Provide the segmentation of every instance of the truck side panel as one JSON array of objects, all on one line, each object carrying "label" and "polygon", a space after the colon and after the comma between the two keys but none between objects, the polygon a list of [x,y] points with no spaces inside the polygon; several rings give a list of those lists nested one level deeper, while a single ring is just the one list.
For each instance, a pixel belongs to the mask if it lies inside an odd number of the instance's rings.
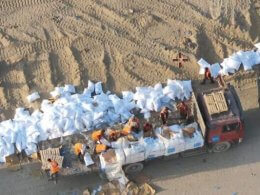
[{"label": "truck side panel", "polygon": [[198,105],[197,100],[193,92],[192,94],[192,100],[194,104],[194,113],[195,121],[197,121],[200,127],[203,137],[205,138],[206,134],[206,126],[200,110]]}]

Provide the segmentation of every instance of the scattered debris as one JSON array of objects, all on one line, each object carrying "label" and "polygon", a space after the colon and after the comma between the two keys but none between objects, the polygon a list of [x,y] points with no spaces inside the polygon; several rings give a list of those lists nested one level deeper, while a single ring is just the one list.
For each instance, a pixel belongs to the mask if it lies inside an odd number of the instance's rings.
[{"label": "scattered debris", "polygon": [[126,195],[131,194],[135,195],[139,194],[153,195],[155,194],[155,190],[147,183],[145,183],[139,186],[133,182],[129,182],[123,189],[121,189],[119,183],[116,181],[111,181],[113,182],[109,182],[101,186],[100,186],[91,193],[91,194],[96,195],[102,195],[106,194],[113,195]]},{"label": "scattered debris", "polygon": [[133,14],[134,12],[134,10],[133,9],[129,9],[129,13]]}]

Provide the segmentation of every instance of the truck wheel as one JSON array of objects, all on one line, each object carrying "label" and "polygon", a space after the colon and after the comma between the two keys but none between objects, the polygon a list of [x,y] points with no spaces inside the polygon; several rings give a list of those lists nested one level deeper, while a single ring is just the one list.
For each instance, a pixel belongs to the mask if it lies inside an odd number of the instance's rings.
[{"label": "truck wheel", "polygon": [[217,153],[218,152],[224,152],[228,150],[231,146],[231,143],[229,142],[222,142],[218,143],[214,145],[213,144],[212,151]]},{"label": "truck wheel", "polygon": [[129,174],[133,174],[139,172],[141,172],[143,168],[144,167],[142,163],[135,163],[127,165],[126,165],[125,169],[124,167],[125,173]]}]

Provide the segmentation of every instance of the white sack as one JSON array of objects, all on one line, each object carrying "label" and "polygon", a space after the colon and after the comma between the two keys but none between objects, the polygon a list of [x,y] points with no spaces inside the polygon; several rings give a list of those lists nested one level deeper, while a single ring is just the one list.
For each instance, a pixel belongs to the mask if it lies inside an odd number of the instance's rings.
[{"label": "white sack", "polygon": [[28,102],[30,103],[40,98],[40,96],[38,92],[35,92],[33,93],[28,96],[27,97]]},{"label": "white sack", "polygon": [[95,85],[92,81],[88,80],[88,88],[87,88],[90,93],[93,93],[95,90]]},{"label": "white sack", "polygon": [[98,95],[103,93],[102,84],[101,82],[97,82],[95,85],[95,94]]},{"label": "white sack", "polygon": [[254,46],[259,49],[257,50],[260,50],[260,41],[258,44],[257,42]]},{"label": "white sack", "polygon": [[64,87],[64,92],[73,93],[77,92],[75,91],[75,87],[72,85],[66,84]]},{"label": "white sack", "polygon": [[219,63],[214,63],[216,64],[212,64],[210,67],[210,71],[213,78],[215,78],[219,75],[221,68]]},{"label": "white sack", "polygon": [[28,143],[25,150],[26,155],[30,155],[36,152],[37,152],[37,147],[35,143]]},{"label": "white sack", "polygon": [[157,138],[148,137],[143,139],[143,143],[145,148],[145,159],[150,159],[155,158],[161,156],[163,156],[165,153],[165,149],[166,149],[162,140],[158,138]]},{"label": "white sack", "polygon": [[145,149],[143,145],[138,142],[136,143],[130,143],[129,147],[125,148],[123,148],[123,149],[125,156],[125,164],[135,163],[136,162],[140,162],[144,160],[145,158]]},{"label": "white sack", "polygon": [[123,100],[124,99],[130,101],[132,101],[134,96],[134,93],[130,91],[122,91]]},{"label": "white sack", "polygon": [[205,68],[208,67],[209,69],[210,65],[210,64],[202,58],[197,62],[200,66],[200,70],[199,74],[204,74],[205,72]]}]

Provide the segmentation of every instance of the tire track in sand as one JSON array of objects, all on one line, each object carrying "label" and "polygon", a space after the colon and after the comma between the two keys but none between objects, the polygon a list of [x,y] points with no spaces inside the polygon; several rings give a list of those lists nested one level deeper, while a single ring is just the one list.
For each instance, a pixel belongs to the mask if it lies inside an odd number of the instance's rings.
[{"label": "tire track in sand", "polygon": [[25,57],[30,54],[45,51],[49,51],[58,50],[70,45],[72,42],[72,40],[71,39],[67,37],[64,37],[60,39],[54,39],[46,41],[41,41],[30,44],[23,44],[19,46],[16,47],[12,46],[4,48],[5,49],[0,50],[0,61],[3,60],[5,60],[11,58],[12,56],[16,56]]},{"label": "tire track in sand", "polygon": [[29,6],[45,4],[55,2],[63,2],[59,0],[3,0],[1,1],[0,2],[0,11],[7,11],[15,9],[19,9],[20,8]]},{"label": "tire track in sand", "polygon": [[30,55],[30,57],[24,66],[24,74],[28,84],[30,90],[35,89],[36,89],[40,92],[50,91],[53,90],[54,86],[52,81],[53,79],[52,71],[51,71],[49,59],[49,54],[47,53],[42,53],[39,55],[35,54],[32,58]]},{"label": "tire track in sand", "polygon": [[81,76],[80,73],[79,65],[73,54],[72,50],[68,47],[64,47],[63,49],[60,49],[55,52],[54,51],[50,53],[50,58],[51,66],[50,66],[53,72],[53,80],[55,85],[62,84],[73,84],[76,86],[80,85]]},{"label": "tire track in sand", "polygon": [[7,104],[4,106],[5,110],[4,111],[6,115],[10,117],[13,113],[16,108],[19,107],[23,107],[27,105],[26,97],[29,93],[29,87],[24,74],[24,67],[25,63],[24,61],[20,61],[20,62],[13,64],[2,64],[1,69],[1,85],[3,88]]}]

